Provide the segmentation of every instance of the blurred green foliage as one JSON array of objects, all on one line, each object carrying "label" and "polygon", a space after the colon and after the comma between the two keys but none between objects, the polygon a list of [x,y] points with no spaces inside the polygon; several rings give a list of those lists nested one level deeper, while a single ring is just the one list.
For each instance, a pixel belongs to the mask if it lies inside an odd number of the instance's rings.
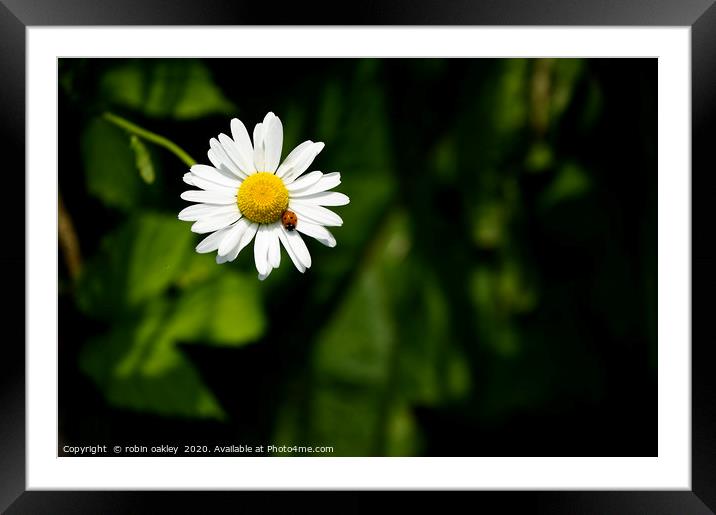
[{"label": "blurred green foliage", "polygon": [[177,119],[193,119],[214,114],[224,114],[236,109],[214,82],[207,67],[201,61],[189,59],[168,59],[159,61],[155,60],[137,60],[121,62],[107,70],[99,80],[100,95],[113,105],[141,112],[144,115],[152,117],[167,117]]},{"label": "blurred green foliage", "polygon": [[135,169],[134,160],[129,137],[121,130],[100,119],[96,118],[89,122],[82,137],[82,148],[83,154],[86,186],[88,193],[97,197],[110,207],[125,210],[129,210],[141,204],[142,200],[150,195],[150,191],[146,189]]},{"label": "blurred green foliage", "polygon": [[135,154],[135,164],[144,182],[151,185],[155,180],[156,174],[149,150],[139,137],[133,134],[130,138],[130,145]]},{"label": "blurred green foliage", "polygon": [[79,307],[88,316],[110,323],[109,331],[91,339],[80,354],[81,367],[104,391],[110,401],[120,406],[167,414],[206,417],[223,417],[224,413],[211,393],[203,384],[191,364],[175,348],[177,342],[197,342],[213,345],[242,345],[257,339],[263,332],[265,324],[258,286],[253,279],[225,268],[220,273],[210,261],[211,256],[193,254],[193,236],[175,217],[152,213],[137,213],[106,237],[98,254],[87,263],[77,285],[76,296]]},{"label": "blurred green foliage", "polygon": [[[655,350],[653,308],[655,257],[649,233],[653,190],[629,207],[642,218],[607,252],[616,183],[596,150],[582,144],[603,132],[605,88],[591,61],[571,59],[307,61],[313,72],[298,76],[303,64],[287,61],[255,63],[262,67],[287,66],[292,85],[236,83],[235,71],[247,61],[153,60],[63,60],[60,64],[61,93],[70,113],[80,113],[73,150],[61,153],[60,189],[74,218],[86,262],[62,299],[89,323],[71,334],[80,340],[79,365],[113,407],[171,417],[247,422],[239,400],[252,395],[268,400],[261,409],[267,428],[251,436],[278,443],[334,445],[336,455],[412,455],[435,451],[434,414],[458,415],[463,424],[493,424],[516,414],[554,408],[555,403],[596,402],[610,393],[598,341],[636,341]],[[170,138],[203,162],[209,138],[228,131],[230,117],[239,116],[250,128],[270,109],[282,118],[285,130],[284,155],[305,138],[327,143],[312,169],[340,172],[351,205],[339,209],[345,225],[334,231],[339,245],[331,250],[309,240],[314,266],[302,277],[286,259],[264,284],[257,281],[251,251],[244,250],[235,263],[217,266],[213,256],[193,252],[200,237],[176,218],[185,167],[177,158],[101,119],[107,109]],[[232,387],[233,376],[217,379],[221,367],[193,362],[189,347],[232,349],[231,360],[250,360],[243,347],[263,346],[272,359],[252,365],[250,390]],[[636,238],[640,247],[630,252],[620,247]],[[648,140],[638,158],[652,155]],[[644,165],[638,183],[654,169]]]}]

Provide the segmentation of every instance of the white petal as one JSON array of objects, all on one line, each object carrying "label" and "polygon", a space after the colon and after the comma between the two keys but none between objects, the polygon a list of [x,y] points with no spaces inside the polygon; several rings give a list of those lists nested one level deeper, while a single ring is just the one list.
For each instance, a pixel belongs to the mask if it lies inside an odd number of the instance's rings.
[{"label": "white petal", "polygon": [[218,254],[221,256],[225,256],[237,247],[244,233],[250,224],[249,220],[242,218],[234,225],[232,227],[218,247]]},{"label": "white petal", "polygon": [[[281,166],[277,172],[277,175],[283,179],[285,184],[290,184],[302,174],[311,164],[315,158],[325,146],[322,142],[308,144],[299,154],[298,152],[291,162],[287,164],[288,156],[286,160]],[[281,173],[279,176],[279,170]]]},{"label": "white petal", "polygon": [[239,244],[239,251],[246,247],[252,240],[254,236],[257,232],[259,224],[255,223],[251,223],[246,230],[243,235]]},{"label": "white petal", "polygon": [[313,171],[309,173],[302,176],[287,186],[288,191],[291,193],[300,191],[314,185],[320,180],[323,175],[321,171]]},{"label": "white petal", "polygon": [[189,172],[188,172],[183,175],[183,181],[187,184],[192,186],[196,186],[195,185],[193,181],[193,175]]},{"label": "white petal", "polygon": [[196,221],[204,217],[210,217],[232,212],[238,212],[238,206],[234,203],[230,205],[202,204],[193,204],[183,209],[178,215],[178,219],[185,221]]},{"label": "white petal", "polygon": [[296,195],[291,197],[301,202],[304,202],[321,206],[340,206],[347,205],[350,201],[349,197],[342,193],[333,191],[327,191],[307,195],[295,194]]},{"label": "white petal", "polygon": [[308,195],[329,190],[337,186],[341,183],[341,177],[339,172],[331,172],[333,173],[324,174],[317,183],[302,189],[299,191],[295,191],[289,190],[293,196],[300,194],[301,195]]},{"label": "white petal", "polygon": [[281,229],[280,227],[280,223],[277,223],[271,226],[270,233],[270,245],[268,251],[268,259],[270,266],[274,268],[278,268],[280,264],[280,248],[279,237],[278,235]]},{"label": "white petal", "polygon": [[286,236],[291,247],[297,258],[305,268],[310,268],[311,264],[311,256],[301,236],[295,231],[288,231],[281,225],[281,230]]},{"label": "white petal", "polygon": [[218,249],[219,245],[223,239],[227,234],[230,231],[231,227],[227,227],[211,234],[202,240],[196,247],[196,251],[199,253],[206,253],[214,251]]},{"label": "white petal", "polygon": [[317,240],[321,243],[329,247],[335,247],[336,241],[334,237],[329,230],[322,226],[311,223],[304,220],[299,220],[295,229]]},{"label": "white petal", "polygon": [[231,133],[241,160],[240,165],[245,164],[247,167],[242,169],[250,175],[256,171],[253,158],[254,156],[254,150],[247,130],[244,124],[238,119],[234,118],[231,122]]},{"label": "white petal", "polygon": [[[213,159],[217,160],[219,164],[223,166],[240,179],[246,178],[247,174],[241,171],[233,160],[229,157],[224,148],[216,138],[212,138],[210,141],[210,147],[213,154]],[[212,160],[212,164],[219,168],[213,160]],[[210,154],[210,160],[212,157]]]},{"label": "white petal", "polygon": [[214,151],[210,148],[207,152],[207,156],[212,164],[215,168],[220,169],[223,167],[224,169],[226,168],[223,164],[223,163],[218,157]]},{"label": "white petal", "polygon": [[260,172],[265,170],[265,158],[264,135],[264,127],[262,123],[257,123],[253,131],[254,153],[253,159],[256,170]]},{"label": "white petal", "polygon": [[234,261],[238,255],[240,250],[240,246],[238,244],[225,255],[221,255],[217,254],[216,257],[216,263],[221,264]]},{"label": "white petal", "polygon": [[270,244],[270,238],[271,232],[267,225],[261,225],[258,230],[254,246],[254,256],[256,268],[259,274],[266,275],[271,268],[268,259],[268,252]]},{"label": "white petal", "polygon": [[200,188],[207,191],[214,191],[229,195],[236,195],[239,187],[231,187],[225,186],[209,180],[203,178],[196,175],[192,175],[191,180],[193,186]]},{"label": "white petal", "polygon": [[278,117],[272,112],[268,112],[265,116],[262,122],[265,128],[266,128]]},{"label": "white petal", "polygon": [[280,119],[271,113],[272,117],[267,116],[268,121],[264,119],[264,125],[265,171],[270,172],[275,172],[280,162],[283,140],[283,128]]},{"label": "white petal", "polygon": [[234,172],[229,169],[227,165],[225,165],[221,159],[219,159],[216,153],[213,149],[207,150],[207,155],[214,168],[221,172],[224,175],[231,178],[235,178],[239,180],[243,180],[243,176],[239,176]]},{"label": "white petal", "polygon": [[239,152],[238,147],[234,141],[225,134],[221,133],[218,138],[220,143],[227,155],[241,172],[245,176],[247,176],[253,172],[253,161],[249,162],[245,162],[242,155]]},{"label": "white petal", "polygon": [[232,175],[230,178],[219,170],[213,167],[206,165],[198,164],[191,167],[191,173],[201,178],[229,188],[238,188],[242,181]]},{"label": "white petal", "polygon": [[231,195],[222,191],[189,190],[184,192],[180,195],[181,198],[188,201],[212,204],[231,204],[236,202],[236,194]]},{"label": "white petal", "polygon": [[286,157],[283,162],[276,171],[276,175],[279,177],[283,177],[295,164],[296,160],[300,157],[302,153],[312,145],[315,143],[309,140],[303,142],[293,149]]},{"label": "white petal", "polygon": [[290,244],[287,236],[288,232],[281,227],[278,233],[279,238],[285,249],[290,258],[296,267],[301,273],[305,272],[306,268],[303,264],[298,258],[296,254]]},{"label": "white petal", "polygon": [[259,280],[263,281],[264,280],[269,276],[272,270],[272,268],[269,268],[268,272],[265,274],[259,274],[258,276]]},{"label": "white petal", "polygon": [[226,262],[230,262],[235,260],[242,249],[246,247],[252,240],[257,228],[257,224],[251,224],[243,233],[238,244],[224,256],[218,255],[216,257],[216,262],[219,264]]},{"label": "white petal", "polygon": [[203,218],[192,225],[191,231],[199,234],[211,232],[221,229],[230,225],[237,221],[242,216],[237,210],[235,212],[223,214],[211,217]]},{"label": "white petal", "polygon": [[335,213],[323,207],[302,202],[297,200],[291,199],[289,205],[289,209],[297,214],[299,221],[303,216],[310,222],[326,226],[341,226],[343,222],[342,218]]}]

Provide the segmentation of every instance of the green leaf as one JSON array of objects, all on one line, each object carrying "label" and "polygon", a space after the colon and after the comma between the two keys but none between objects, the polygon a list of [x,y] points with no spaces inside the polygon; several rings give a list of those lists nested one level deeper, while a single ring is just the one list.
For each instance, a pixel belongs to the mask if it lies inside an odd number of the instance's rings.
[{"label": "green leaf", "polygon": [[130,145],[135,154],[135,164],[140,173],[141,178],[148,184],[152,184],[154,182],[156,175],[149,151],[142,141],[135,135],[131,135],[130,140]]},{"label": "green leaf", "polygon": [[134,156],[125,132],[98,118],[90,121],[84,131],[82,138],[81,147],[85,173],[86,186],[89,193],[100,199],[107,206],[123,210],[128,210],[140,204],[142,198],[148,194],[146,186],[136,172],[134,164]]},{"label": "green leaf", "polygon": [[193,366],[175,346],[166,322],[170,307],[166,302],[157,301],[148,306],[139,319],[118,325],[107,334],[88,341],[80,354],[80,366],[96,383],[110,403],[120,407],[166,415],[205,418],[225,418],[224,412]]},{"label": "green leaf", "polygon": [[175,416],[223,418],[225,414],[192,365],[177,348],[177,342],[189,342],[228,345],[243,345],[263,335],[265,323],[256,285],[247,278],[230,270],[184,292],[178,300],[156,297],[134,311],[132,315],[116,322],[112,330],[103,336],[91,339],[83,349],[80,358],[81,369],[94,380],[109,402],[114,405],[136,410]]},{"label": "green leaf", "polygon": [[163,292],[183,271],[183,265],[194,251],[194,236],[185,224],[171,216],[147,213],[133,217],[102,241],[101,253],[86,265],[78,285],[77,298],[81,309],[87,313],[103,319],[111,319],[126,315],[149,299]]},{"label": "green leaf", "polygon": [[541,172],[550,167],[553,163],[554,158],[552,149],[549,145],[543,142],[535,142],[529,149],[525,161],[525,167],[528,172]]},{"label": "green leaf", "polygon": [[500,72],[497,76],[497,91],[493,91],[495,103],[493,110],[491,109],[496,136],[508,135],[523,128],[527,120],[528,114],[527,94],[529,66],[529,61],[524,59],[507,59],[499,62]]},{"label": "green leaf", "polygon": [[583,59],[568,59],[557,59],[553,61],[554,69],[553,89],[551,103],[552,118],[556,120],[562,116],[571,103],[577,84],[584,74],[585,64]]},{"label": "green leaf", "polygon": [[168,323],[172,336],[183,342],[198,342],[225,345],[240,345],[256,339],[262,335],[266,325],[261,303],[258,283],[253,277],[249,278],[234,272],[225,272],[206,282],[185,291],[179,299],[171,319]]},{"label": "green leaf", "polygon": [[226,98],[221,90],[214,82],[208,69],[201,61],[190,59],[149,59],[124,61],[104,74],[100,81],[100,93],[112,104],[140,112],[149,117],[168,118],[187,120],[214,114],[226,114],[236,110],[235,105]]},{"label": "green leaf", "polygon": [[217,267],[212,257],[194,253],[194,236],[186,225],[172,216],[144,212],[134,216],[103,240],[100,253],[86,265],[76,290],[79,308],[88,315],[108,322],[111,328],[107,334],[90,340],[81,353],[81,367],[97,384],[111,404],[136,410],[175,416],[223,418],[224,412],[197,372],[176,346],[181,342],[238,346],[254,341],[262,335],[266,324],[257,282],[226,267]]},{"label": "green leaf", "polygon": [[580,197],[588,193],[591,188],[591,181],[588,175],[582,167],[575,163],[571,162],[566,162],[560,169],[551,183],[542,193],[540,197],[540,205],[544,208],[550,208],[562,202]]}]

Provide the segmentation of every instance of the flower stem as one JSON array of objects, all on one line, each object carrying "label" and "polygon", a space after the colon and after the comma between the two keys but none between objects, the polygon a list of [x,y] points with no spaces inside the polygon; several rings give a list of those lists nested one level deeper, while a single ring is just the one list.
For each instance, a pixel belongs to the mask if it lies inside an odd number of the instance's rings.
[{"label": "flower stem", "polygon": [[109,122],[147,141],[162,147],[171,152],[184,162],[189,167],[193,166],[196,162],[190,155],[175,143],[164,137],[143,128],[121,117],[110,112],[106,112],[101,116]]}]

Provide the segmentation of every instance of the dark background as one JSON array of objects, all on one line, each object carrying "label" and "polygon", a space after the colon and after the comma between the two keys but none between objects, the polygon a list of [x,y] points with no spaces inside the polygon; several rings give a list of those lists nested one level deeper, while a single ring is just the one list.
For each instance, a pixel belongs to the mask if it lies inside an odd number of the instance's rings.
[{"label": "dark background", "polygon": [[[170,61],[66,60],[60,61],[60,193],[70,227],[60,259],[60,446],[100,443],[251,444],[282,443],[335,446],[335,455],[515,455],[654,456],[656,450],[656,60],[301,60]],[[264,284],[258,284],[250,255],[242,254],[233,265],[220,267],[191,253],[197,239],[176,217],[185,166],[169,153],[147,145],[155,179],[145,183],[136,167],[128,136],[97,117],[108,109],[172,139],[203,163],[209,138],[227,129],[232,115],[252,126],[270,109],[283,119],[288,147],[308,138],[327,142],[314,169],[341,171],[351,204],[340,211],[346,224],[335,232],[339,247],[325,250],[309,243],[315,267],[302,277],[287,262]],[[234,320],[234,312],[203,306],[221,294],[228,306],[249,304],[251,319]],[[186,304],[206,315],[188,329],[172,316]],[[153,327],[154,336],[143,337],[141,327]],[[183,300],[201,288],[207,296]],[[138,356],[128,373],[127,356]]]}]

